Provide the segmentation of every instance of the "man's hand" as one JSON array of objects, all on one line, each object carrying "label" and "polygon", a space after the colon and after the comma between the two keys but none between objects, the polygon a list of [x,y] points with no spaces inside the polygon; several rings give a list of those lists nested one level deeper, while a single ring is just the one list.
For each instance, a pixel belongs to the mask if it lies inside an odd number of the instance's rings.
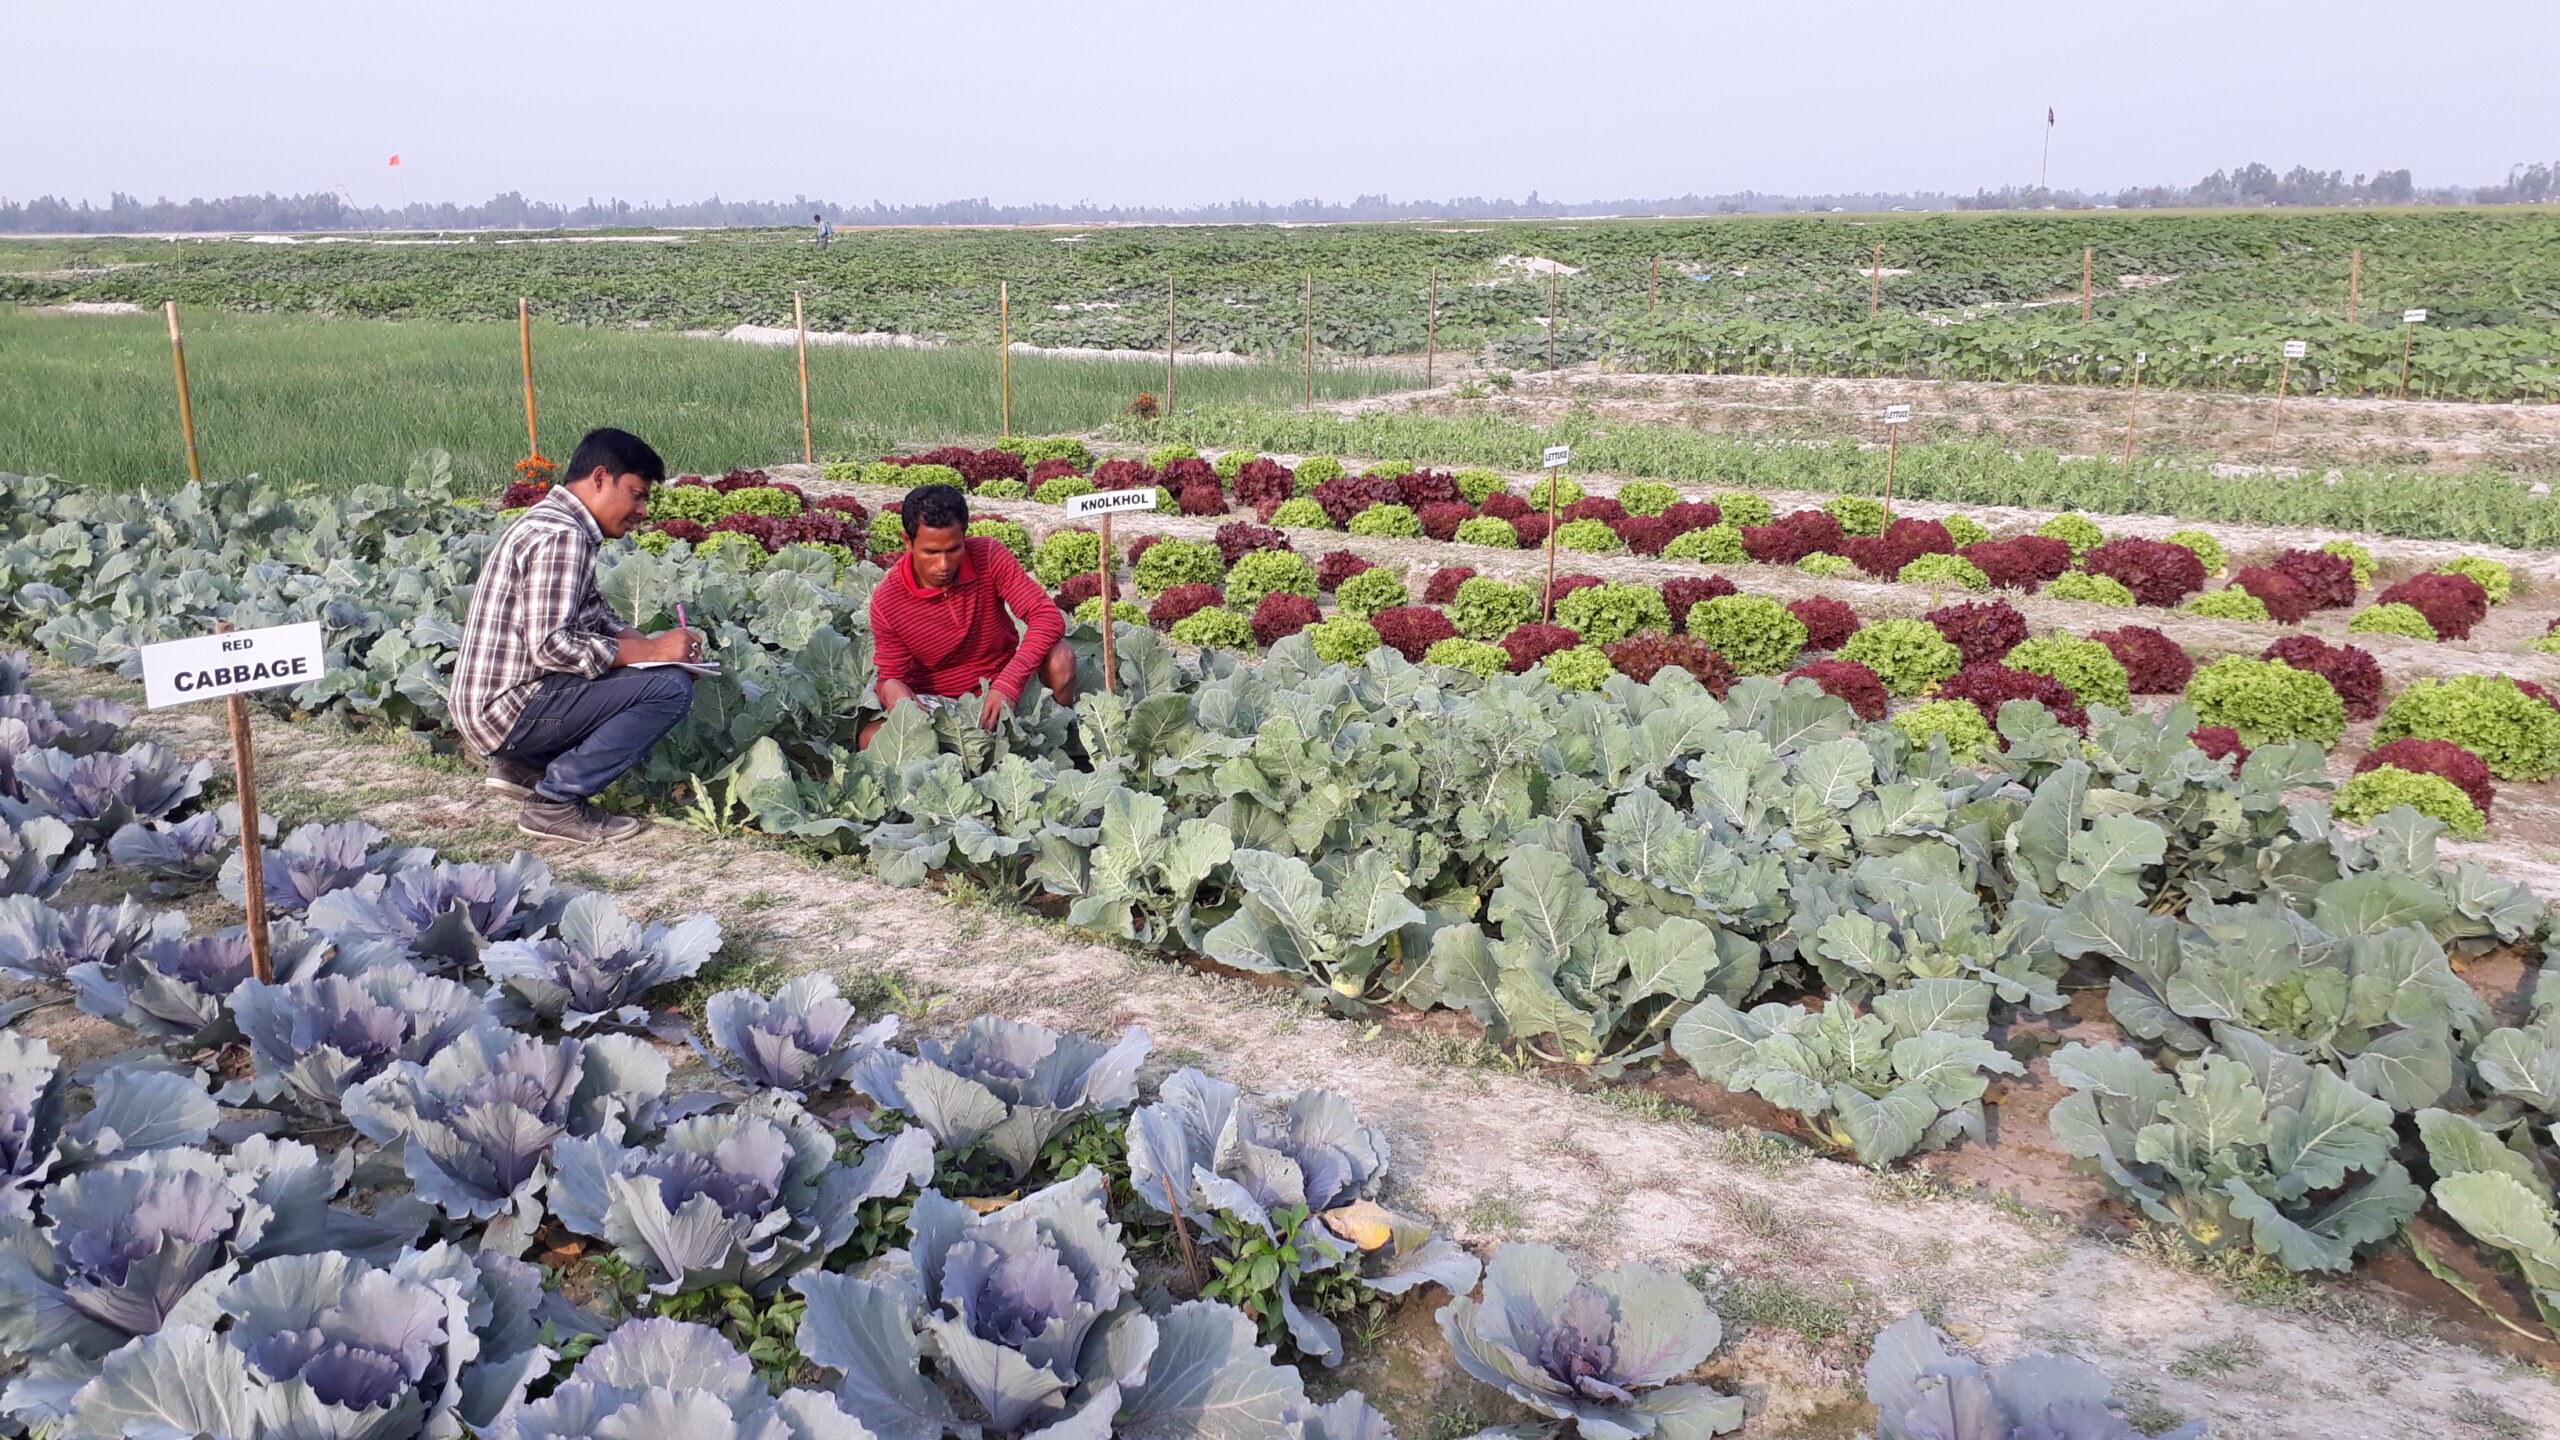
[{"label": "man's hand", "polygon": [[1011,703],[999,690],[990,685],[981,708],[979,723],[981,730],[993,731],[1003,716],[1011,710]]},{"label": "man's hand", "polygon": [[625,633],[618,640],[616,663],[620,665],[675,661],[679,662],[698,661],[702,654],[700,633],[680,628],[652,636]]}]

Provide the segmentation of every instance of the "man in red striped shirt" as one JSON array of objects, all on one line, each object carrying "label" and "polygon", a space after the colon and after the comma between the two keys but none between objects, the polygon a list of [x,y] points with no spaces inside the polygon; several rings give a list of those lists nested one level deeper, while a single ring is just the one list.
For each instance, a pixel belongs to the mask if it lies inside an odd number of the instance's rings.
[{"label": "man in red striped shirt", "polygon": [[[978,724],[990,730],[1018,700],[1023,686],[1036,674],[1062,706],[1075,703],[1075,654],[1064,641],[1064,617],[1049,595],[1000,541],[969,536],[966,497],[952,485],[927,485],[911,491],[899,507],[907,548],[872,592],[870,606],[879,702],[885,713],[907,703],[934,709],[940,697],[964,697],[984,689]],[[884,719],[863,728],[858,743],[867,748]],[[1024,623],[1019,635],[1007,609]]]}]

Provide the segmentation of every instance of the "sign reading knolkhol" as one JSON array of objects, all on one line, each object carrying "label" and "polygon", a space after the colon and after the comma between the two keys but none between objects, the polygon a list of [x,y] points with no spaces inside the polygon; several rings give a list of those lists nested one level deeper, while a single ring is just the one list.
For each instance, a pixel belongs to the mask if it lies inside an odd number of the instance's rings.
[{"label": "sign reading knolkhol", "polygon": [[1123,490],[1099,491],[1072,497],[1065,501],[1065,514],[1070,518],[1131,512],[1151,512],[1157,510],[1157,493],[1153,487]]},{"label": "sign reading knolkhol", "polygon": [[247,631],[216,633],[141,647],[148,707],[159,708],[264,689],[305,684],[320,678],[326,668],[320,624],[314,621]]},{"label": "sign reading knolkhol", "polygon": [[1570,463],[1572,456],[1572,449],[1570,445],[1558,445],[1543,448],[1542,469],[1559,469]]}]

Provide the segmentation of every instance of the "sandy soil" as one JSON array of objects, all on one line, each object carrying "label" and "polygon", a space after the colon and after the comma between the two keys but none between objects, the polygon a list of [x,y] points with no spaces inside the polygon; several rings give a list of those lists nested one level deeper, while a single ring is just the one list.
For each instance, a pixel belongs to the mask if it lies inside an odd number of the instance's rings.
[{"label": "sandy soil", "polygon": [[[1151,1074],[1197,1062],[1264,1094],[1320,1083],[1347,1093],[1395,1138],[1405,1203],[1438,1214],[1475,1249],[1519,1237],[1559,1243],[1597,1264],[1639,1258],[1689,1271],[1719,1296],[1731,1337],[1710,1372],[1752,1401],[1747,1436],[1851,1436],[1871,1422],[1854,1384],[1867,1334],[1913,1305],[1929,1305],[1992,1358],[2051,1347],[2101,1363],[2153,1429],[2174,1415],[2208,1418],[2220,1436],[2521,1435],[2560,1428],[2560,1393],[2545,1375],[2446,1339],[2368,1280],[2321,1287],[2286,1310],[2251,1306],[2213,1283],[2019,1205],[1800,1155],[1747,1131],[1718,1133],[1629,1091],[1587,1095],[1502,1066],[1437,1025],[1368,1027],[1323,1017],[1278,992],[1090,943],[1055,926],[921,892],[885,889],[846,864],[816,865],[758,844],[665,826],[607,857],[537,846],[570,884],[614,888],[631,911],[662,917],[706,908],[721,916],[736,950],[785,971],[822,969],[943,999],[928,1023],[950,1027],[988,1010],[1096,1032],[1141,1023],[1157,1040]],[[468,859],[504,855],[518,843],[498,797],[409,747],[261,717],[256,724],[274,811],[289,824],[360,813],[407,843],[431,843]],[[1403,1306],[1381,1343],[1318,1385],[1360,1385],[1387,1407],[1407,1437],[1443,1436],[1519,1416],[1447,1365],[1427,1317],[1434,1300]],[[124,1038],[61,1006],[21,1022],[84,1058],[120,1049]],[[214,712],[182,709],[148,716],[145,728],[188,753],[222,754]],[[55,671],[44,678],[56,694],[131,688]]]},{"label": "sandy soil", "polygon": [[2546,475],[2560,470],[2560,405],[2505,405],[2378,398],[2288,397],[2278,433],[2274,396],[2212,391],[2146,389],[2137,403],[2126,388],[1954,381],[1617,373],[1593,363],[1515,375],[1509,388],[1478,399],[1458,399],[1461,384],[1483,385],[1486,367],[1444,356],[1452,382],[1433,389],[1331,404],[1335,411],[1379,410],[1442,415],[1490,414],[1531,423],[1550,423],[1570,409],[1618,420],[1790,438],[1854,438],[1882,443],[1878,415],[1886,403],[1911,403],[1915,416],[1903,440],[1985,439],[2076,454],[2121,455],[2129,417],[2136,423],[2137,453],[2200,456],[2265,465],[2320,467],[2348,464],[2389,464],[2455,470],[2482,465]]}]

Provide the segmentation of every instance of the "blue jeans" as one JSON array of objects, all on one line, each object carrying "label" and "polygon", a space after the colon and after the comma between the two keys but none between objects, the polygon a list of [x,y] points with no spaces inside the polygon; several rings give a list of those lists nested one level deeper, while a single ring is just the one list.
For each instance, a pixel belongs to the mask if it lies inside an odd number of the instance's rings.
[{"label": "blue jeans", "polygon": [[615,668],[595,680],[564,673],[548,675],[494,757],[545,771],[534,792],[540,799],[557,802],[585,800],[600,792],[636,764],[689,713],[695,676],[681,668]]}]

